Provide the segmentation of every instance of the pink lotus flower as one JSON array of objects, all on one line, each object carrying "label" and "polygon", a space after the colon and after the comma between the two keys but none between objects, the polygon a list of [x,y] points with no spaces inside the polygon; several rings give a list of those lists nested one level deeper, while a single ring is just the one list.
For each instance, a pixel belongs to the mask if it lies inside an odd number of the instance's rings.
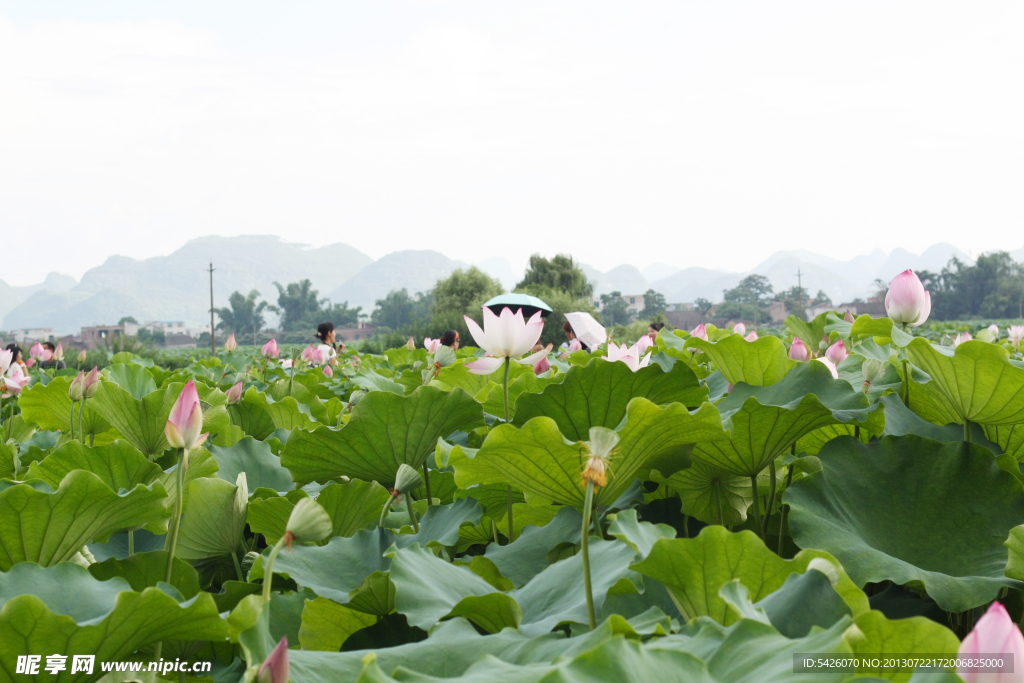
[{"label": "pink lotus flower", "polygon": [[747,341],[750,342],[756,341],[759,338],[756,330],[753,330],[743,338]]},{"label": "pink lotus flower", "polygon": [[0,393],[3,397],[16,396],[20,394],[22,389],[27,382],[28,381],[17,377],[4,376],[0,378]]},{"label": "pink lotus flower", "polygon": [[98,391],[101,379],[100,373],[98,367],[94,367],[85,377],[82,385],[84,398],[93,398]]},{"label": "pink lotus flower", "polygon": [[293,364],[293,360],[289,358],[281,362],[281,368],[284,369],[291,369]]},{"label": "pink lotus flower", "polygon": [[1024,325],[1016,325],[1007,328],[1008,340],[1015,349],[1019,349],[1022,339],[1024,339]]},{"label": "pink lotus flower", "polygon": [[201,433],[203,422],[203,413],[194,380],[188,380],[173,407],[165,426],[165,434],[171,447],[189,450],[201,446],[206,440],[209,434]]},{"label": "pink lotus flower", "polygon": [[43,347],[42,344],[37,342],[30,349],[29,354],[32,359],[39,360],[48,360],[47,356],[48,350]]},{"label": "pink lotus flower", "polygon": [[323,349],[318,346],[313,348],[310,360],[311,364],[316,365],[322,365],[326,362],[327,358],[325,353]]},{"label": "pink lotus flower", "polygon": [[690,336],[692,337],[701,339],[708,342],[708,335],[704,324],[700,324],[690,332]]},{"label": "pink lotus flower", "polygon": [[69,396],[73,403],[83,399],[83,388],[85,377],[84,371],[80,371],[69,387]]},{"label": "pink lotus flower", "polygon": [[34,358],[30,358],[26,361],[25,362],[25,366],[30,368],[36,365],[36,359]]},{"label": "pink lotus flower", "polygon": [[839,379],[838,371],[836,365],[832,361],[825,357],[820,358],[814,359],[828,367],[834,379]]},{"label": "pink lotus flower", "polygon": [[52,352],[52,359],[58,361],[64,360],[64,352],[61,344],[59,342],[54,352]]},{"label": "pink lotus flower", "polygon": [[849,355],[849,354],[842,340],[838,340],[835,344],[831,345],[825,352],[825,357],[836,366],[842,363]]},{"label": "pink lotus flower", "polygon": [[923,286],[919,278],[912,270],[908,269],[894,278],[891,282],[885,298],[885,307],[888,315],[895,323],[915,326],[919,326],[925,322],[930,315],[931,305],[930,294]]},{"label": "pink lotus flower", "polygon": [[994,324],[991,324],[987,329],[995,335],[995,339],[999,338],[1000,329],[999,329],[998,325]]},{"label": "pink lotus flower", "polygon": [[334,373],[330,365],[328,364],[327,364],[323,366],[323,372],[325,376],[329,378],[333,377]]},{"label": "pink lotus flower", "polygon": [[582,349],[582,344],[578,338],[574,338],[568,345],[568,352],[573,353]]},{"label": "pink lotus flower", "polygon": [[439,339],[432,339],[426,336],[423,343],[425,348],[429,354],[434,354],[441,343]]},{"label": "pink lotus flower", "polygon": [[5,349],[0,351],[0,376],[5,374],[9,368],[13,359],[13,352]]},{"label": "pink lotus flower", "polygon": [[500,315],[495,315],[489,308],[483,307],[484,327],[482,328],[471,318],[464,316],[467,325],[478,347],[485,350],[488,356],[466,364],[471,373],[485,375],[495,372],[504,362],[507,357],[514,360],[532,349],[539,339],[544,324],[539,310],[526,322],[520,309],[513,314],[509,308],[503,308]]},{"label": "pink lotus flower", "polygon": [[237,347],[237,341],[233,332],[225,342],[224,347],[225,351],[229,352],[233,352]]},{"label": "pink lotus flower", "polygon": [[649,364],[651,354],[649,352],[641,358],[641,350],[638,344],[628,347],[624,344],[620,347],[613,342],[608,342],[607,360],[613,362],[619,361],[624,362],[634,373]]},{"label": "pink lotus flower", "polygon": [[746,333],[746,328],[744,323],[740,322],[733,327],[733,332],[743,337]]},{"label": "pink lotus flower", "polygon": [[956,335],[953,341],[953,347],[955,348],[964,342],[969,341],[973,339],[972,335],[968,332],[964,332]]},{"label": "pink lotus flower", "polygon": [[958,668],[957,672],[966,683],[1008,682],[1024,682],[1024,637],[1003,606],[998,602],[993,602],[987,611],[977,622],[974,629],[963,639],[958,651],[958,658],[968,658],[991,654],[1012,655],[1013,673],[980,673],[964,668]]},{"label": "pink lotus flower", "polygon": [[805,343],[798,337],[794,339],[794,340],[789,350],[789,359],[796,361],[806,361],[811,358],[811,354]]},{"label": "pink lotus flower", "polygon": [[644,334],[634,345],[637,349],[639,354],[642,354],[649,348],[656,345],[652,338]]},{"label": "pink lotus flower", "polygon": [[548,358],[549,351],[547,347],[523,358],[519,362],[523,364],[528,364],[533,366],[535,374],[539,375],[551,368]]},{"label": "pink lotus flower", "polygon": [[242,399],[244,386],[241,381],[233,385],[226,393],[227,401],[228,405],[236,405]]},{"label": "pink lotus flower", "polygon": [[264,358],[275,359],[279,357],[280,351],[275,339],[272,339],[262,346],[261,353]]},{"label": "pink lotus flower", "polygon": [[289,677],[289,669],[288,646],[287,636],[283,636],[281,640],[259,668],[255,679],[256,683],[288,683]]}]

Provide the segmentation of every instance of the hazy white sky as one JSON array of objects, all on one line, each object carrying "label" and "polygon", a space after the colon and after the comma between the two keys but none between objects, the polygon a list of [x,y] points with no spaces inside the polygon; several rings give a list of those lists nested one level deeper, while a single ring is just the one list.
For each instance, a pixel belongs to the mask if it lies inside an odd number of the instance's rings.
[{"label": "hazy white sky", "polygon": [[943,240],[970,252],[1023,246],[1024,5],[1018,2],[747,2],[715,0],[489,2],[471,1],[136,2],[115,0],[0,2],[0,227],[5,253],[0,280],[31,285],[52,269],[78,276],[114,252],[140,258],[170,252],[191,238],[211,234],[273,234],[314,245],[344,241],[375,257],[402,248],[431,248],[470,262],[503,252],[516,265],[533,252],[568,252],[600,268],[655,262],[746,270],[777,249],[795,247],[841,256],[900,246],[916,251]]}]

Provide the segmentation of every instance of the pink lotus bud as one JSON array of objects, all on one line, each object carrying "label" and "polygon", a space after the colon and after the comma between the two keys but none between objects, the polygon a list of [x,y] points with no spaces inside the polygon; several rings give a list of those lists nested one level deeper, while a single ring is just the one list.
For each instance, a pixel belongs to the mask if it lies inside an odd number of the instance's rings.
[{"label": "pink lotus bud", "polygon": [[61,344],[59,342],[55,350],[52,354],[52,359],[58,361],[64,360],[64,352]]},{"label": "pink lotus bud", "polygon": [[16,396],[20,394],[22,389],[28,380],[24,380],[17,377],[5,376],[0,377],[0,396],[6,397],[11,395]]},{"label": "pink lotus bud", "polygon": [[406,345],[407,349],[410,351],[414,350],[416,348],[415,343],[413,337],[410,337],[407,342]]},{"label": "pink lotus bud", "polygon": [[1024,325],[1017,325],[1007,328],[1008,336],[1008,340],[1014,348],[1019,350],[1020,344],[1024,336]]},{"label": "pink lotus bud", "polygon": [[756,341],[759,338],[756,330],[753,330],[743,338],[747,341],[750,342]]},{"label": "pink lotus bud", "polygon": [[827,349],[825,353],[825,357],[836,366],[842,363],[847,358],[849,354],[842,340],[841,339]]},{"label": "pink lotus bud", "polygon": [[992,332],[995,336],[996,339],[998,339],[1000,331],[998,325],[994,324],[991,324],[987,329]]},{"label": "pink lotus bud", "polygon": [[440,339],[432,339],[427,336],[424,340],[424,347],[430,355],[431,354],[435,353],[440,343]]},{"label": "pink lotus bud", "polygon": [[568,352],[573,353],[582,349],[582,344],[578,338],[571,340],[568,346]]},{"label": "pink lotus bud", "polygon": [[0,376],[4,375],[9,368],[13,359],[13,352],[5,349],[0,351]]},{"label": "pink lotus bud", "polygon": [[850,323],[854,323],[855,319],[849,309],[847,309],[844,315],[843,320],[846,322]]},{"label": "pink lotus bud", "polygon": [[194,380],[189,380],[186,384],[174,405],[165,426],[165,434],[169,443],[172,447],[190,450],[202,445],[206,440],[209,434],[201,434],[203,423],[203,413]]},{"label": "pink lotus bud", "polygon": [[275,339],[272,339],[262,346],[261,353],[264,358],[275,359],[279,357],[280,351]]},{"label": "pink lotus bud", "polygon": [[313,345],[310,345],[304,348],[300,354],[300,360],[307,362],[312,362],[314,352],[317,347]]},{"label": "pink lotus bud", "polygon": [[895,323],[916,326],[923,324],[929,318],[931,306],[930,293],[925,290],[919,278],[912,270],[908,269],[894,278],[891,282],[885,298],[885,307],[888,315]]},{"label": "pink lotus bud", "polygon": [[323,365],[327,361],[327,357],[323,349],[318,346],[313,349],[310,360],[311,364],[318,365]]},{"label": "pink lotus bud", "polygon": [[956,335],[953,341],[953,347],[955,348],[964,342],[969,341],[973,339],[972,335],[968,332],[964,332]]},{"label": "pink lotus bud", "polygon": [[550,364],[546,353],[534,366],[535,374],[539,375],[549,370],[550,370]]},{"label": "pink lotus bud", "polygon": [[87,358],[87,351],[82,349],[78,355],[78,361],[80,364],[84,362]]},{"label": "pink lotus bud", "polygon": [[708,342],[708,335],[704,324],[700,324],[690,332],[690,336],[701,339]]},{"label": "pink lotus bud", "polygon": [[804,342],[798,337],[794,339],[794,340],[789,350],[789,359],[796,361],[806,361],[811,358],[811,354]]},{"label": "pink lotus bud", "polygon": [[47,350],[41,345],[43,344],[36,342],[30,349],[29,354],[31,358],[38,360],[45,360],[46,352]]},{"label": "pink lotus bud", "polygon": [[100,373],[98,367],[94,367],[85,377],[82,385],[84,398],[93,398],[98,391],[101,379]]},{"label": "pink lotus bud", "polygon": [[828,367],[834,379],[839,379],[837,368],[835,364],[832,361],[825,357],[814,359]]},{"label": "pink lotus bud", "polygon": [[976,672],[966,668],[958,668],[957,672],[965,683],[979,683],[991,681],[1021,681],[1024,677],[1021,662],[1024,662],[1024,637],[1003,606],[998,602],[993,602],[987,611],[977,622],[974,629],[963,639],[958,651],[958,657],[967,659],[982,655],[995,654],[1012,656],[1013,674],[984,673]]},{"label": "pink lotus bud", "polygon": [[329,378],[333,377],[334,373],[333,370],[329,364],[325,365],[324,364],[323,371],[324,375]]},{"label": "pink lotus bud", "polygon": [[288,646],[287,636],[283,636],[281,640],[263,663],[258,670],[256,677],[256,683],[288,683],[289,677],[289,669]]},{"label": "pink lotus bud", "polygon": [[243,382],[240,381],[233,385],[226,393],[227,401],[228,405],[235,405],[240,402],[243,395],[243,391],[244,387]]},{"label": "pink lotus bud", "polygon": [[744,336],[746,333],[746,328],[744,323],[740,322],[735,325],[733,329],[734,333],[739,334],[737,335]]},{"label": "pink lotus bud", "polygon": [[26,367],[30,367],[30,368],[36,365],[36,359],[34,358],[29,358],[25,363]]},{"label": "pink lotus bud", "polygon": [[73,403],[82,400],[83,396],[83,388],[85,376],[84,371],[80,371],[76,377],[72,382],[69,389],[69,395]]},{"label": "pink lotus bud", "polygon": [[229,352],[233,352],[237,347],[237,341],[233,332],[225,342],[224,347],[225,351]]}]

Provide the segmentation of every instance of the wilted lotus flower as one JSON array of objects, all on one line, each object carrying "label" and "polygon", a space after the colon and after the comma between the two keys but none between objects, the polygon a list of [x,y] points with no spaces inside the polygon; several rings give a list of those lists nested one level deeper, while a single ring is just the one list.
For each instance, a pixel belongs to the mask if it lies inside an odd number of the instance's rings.
[{"label": "wilted lotus flower", "polygon": [[880,361],[876,359],[866,359],[862,365],[863,391],[866,393],[871,385],[881,380],[884,374],[885,368],[884,364]]},{"label": "wilted lotus flower", "polygon": [[4,375],[8,370],[13,359],[13,352],[5,349],[0,351],[0,376]]},{"label": "wilted lotus flower", "polygon": [[735,325],[733,329],[734,333],[739,334],[737,335],[744,336],[746,333],[746,328],[744,323],[740,322]]},{"label": "wilted lotus flower", "polygon": [[953,341],[953,347],[955,348],[964,342],[969,341],[973,339],[969,332],[965,332],[957,334]]},{"label": "wilted lotus flower", "polygon": [[835,365],[837,366],[843,362],[849,355],[842,340],[839,340],[827,349],[824,356]]},{"label": "wilted lotus flower", "polygon": [[839,379],[837,368],[835,364],[832,361],[825,357],[815,359],[823,364],[828,367],[834,379]]},{"label": "wilted lotus flower", "polygon": [[29,355],[33,359],[38,360],[48,360],[47,355],[50,352],[41,345],[43,344],[36,342],[30,349]]},{"label": "wilted lotus flower", "polygon": [[806,361],[811,358],[811,354],[806,345],[798,336],[794,340],[789,350],[789,359],[796,361]]},{"label": "wilted lotus flower", "polygon": [[228,352],[233,352],[237,347],[237,343],[234,332],[229,337],[224,344],[224,349]]},{"label": "wilted lotus flower", "polygon": [[83,400],[83,388],[85,377],[84,371],[80,371],[76,377],[72,382],[69,389],[69,395],[73,403]]},{"label": "wilted lotus flower", "polygon": [[227,402],[228,405],[235,405],[240,402],[243,395],[243,382],[240,381],[235,384],[226,392]]},{"label": "wilted lotus flower", "polygon": [[888,315],[895,323],[913,326],[919,326],[925,322],[930,314],[931,307],[930,294],[923,286],[919,278],[912,270],[908,269],[894,278],[891,282],[885,298],[885,307]]},{"label": "wilted lotus flower", "polygon": [[1008,336],[1008,340],[1014,348],[1019,350],[1020,344],[1024,336],[1024,325],[1018,325],[1014,326],[1007,327]]},{"label": "wilted lotus flower", "polygon": [[756,330],[753,330],[743,338],[747,341],[750,342],[756,341],[759,338]]},{"label": "wilted lotus flower", "polygon": [[607,359],[612,362],[619,361],[624,362],[634,373],[649,364],[651,353],[649,352],[641,358],[641,351],[638,344],[628,347],[624,344],[620,347],[613,342],[608,342]]},{"label": "wilted lotus flower", "polygon": [[333,371],[330,365],[326,363],[323,367],[323,372],[325,376],[329,378],[333,377]]},{"label": "wilted lotus flower", "polygon": [[206,440],[209,434],[201,434],[203,423],[203,413],[194,380],[189,380],[173,406],[165,427],[165,434],[171,447],[189,450],[201,446]]},{"label": "wilted lotus flower", "polygon": [[61,344],[59,342],[55,350],[52,354],[52,359],[58,361],[64,360],[64,352]]},{"label": "wilted lotus flower", "polygon": [[463,316],[478,347],[488,352],[488,356],[466,364],[471,373],[485,375],[493,373],[503,364],[506,358],[515,360],[532,349],[537,342],[543,330],[543,321],[539,310],[528,321],[524,320],[521,308],[513,314],[509,308],[503,308],[500,316],[495,315],[489,308],[483,307],[484,326],[482,329],[471,317]]},{"label": "wilted lotus flower", "polygon": [[83,395],[86,399],[94,397],[98,391],[101,379],[100,373],[98,367],[94,367],[85,377],[82,384],[83,390]]},{"label": "wilted lotus flower", "polygon": [[607,469],[620,439],[618,432],[604,427],[591,427],[589,431],[590,440],[586,444],[590,452],[582,473],[583,484],[592,481],[595,487],[603,487],[607,485]]},{"label": "wilted lotus flower", "polygon": [[271,359],[275,359],[279,357],[280,351],[275,339],[272,339],[265,344],[264,344],[261,350],[261,354],[266,358]]},{"label": "wilted lotus flower", "polygon": [[1011,655],[1013,664],[1013,673],[979,673],[966,668],[958,668],[957,672],[966,683],[979,683],[993,681],[1019,681],[1024,680],[1024,641],[1021,631],[1012,620],[1003,605],[994,601],[987,611],[977,622],[974,628],[961,643],[958,652],[958,657],[967,659],[990,654]]},{"label": "wilted lotus flower", "polygon": [[427,336],[424,340],[424,348],[427,350],[428,354],[434,354],[439,346],[441,345],[440,339],[432,339]]},{"label": "wilted lotus flower", "polygon": [[78,360],[79,364],[84,363],[87,357],[87,351],[83,349],[78,355]]},{"label": "wilted lotus flower", "polygon": [[283,636],[281,640],[260,667],[256,676],[256,683],[288,683],[289,677],[288,645],[287,636]]}]

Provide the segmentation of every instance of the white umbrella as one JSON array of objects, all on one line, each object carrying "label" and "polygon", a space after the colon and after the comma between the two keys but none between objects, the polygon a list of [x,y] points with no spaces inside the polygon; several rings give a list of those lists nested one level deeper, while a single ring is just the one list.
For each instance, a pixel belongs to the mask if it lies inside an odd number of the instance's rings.
[{"label": "white umbrella", "polygon": [[593,318],[589,313],[583,312],[571,312],[564,315],[572,327],[577,338],[590,349],[594,349],[607,342],[607,333],[606,328]]}]

